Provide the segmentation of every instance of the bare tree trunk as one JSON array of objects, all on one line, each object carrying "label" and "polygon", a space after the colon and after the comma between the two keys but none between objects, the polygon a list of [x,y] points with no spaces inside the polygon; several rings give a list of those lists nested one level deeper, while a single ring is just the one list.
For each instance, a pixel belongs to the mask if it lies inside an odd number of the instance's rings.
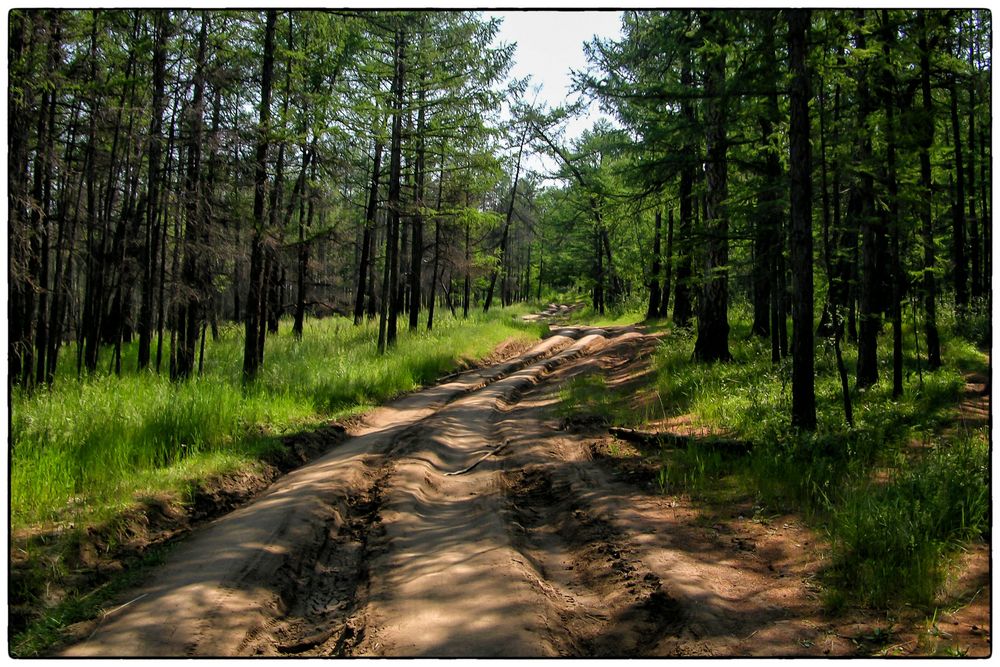
[{"label": "bare tree trunk", "polygon": [[674,214],[673,207],[668,210],[668,216],[666,250],[666,254],[663,265],[663,278],[661,298],[659,308],[659,316],[665,319],[668,315],[668,310],[672,285],[673,261]]},{"label": "bare tree trunk", "polygon": [[[983,292],[979,230],[979,223],[976,210],[975,163],[975,86],[974,82],[969,85],[968,136],[968,185],[969,227],[971,274],[971,298],[977,300],[982,297]],[[974,38],[970,38],[969,47],[969,63],[971,71],[975,71],[974,52]]]},{"label": "bare tree trunk", "polygon": [[196,348],[204,316],[205,280],[204,255],[207,249],[203,247],[205,230],[204,183],[202,173],[201,147],[203,142],[204,90],[205,86],[204,69],[209,18],[208,12],[202,11],[195,67],[192,104],[189,109],[190,123],[188,130],[187,165],[185,172],[186,221],[184,235],[184,255],[181,279],[183,293],[177,322],[178,340],[175,366],[171,375],[172,379],[188,378],[193,373],[196,359]]},{"label": "bare tree trunk", "polygon": [[649,283],[649,298],[646,319],[651,320],[659,314],[660,310],[661,288],[660,278],[661,268],[660,264],[661,244],[661,225],[662,217],[660,204],[655,212],[654,223],[653,253],[650,280]]},{"label": "bare tree trunk", "polygon": [[157,10],[154,14],[154,42],[152,60],[153,71],[152,84],[152,105],[149,135],[146,224],[145,231],[145,242],[143,246],[140,309],[138,328],[139,337],[137,366],[140,371],[149,366],[152,340],[154,282],[157,241],[156,231],[159,197],[162,130],[162,118],[164,110],[164,99],[166,56],[166,43],[170,14],[165,10]]},{"label": "bare tree trunk", "polygon": [[277,10],[268,10],[266,20],[257,147],[255,158],[255,187],[253,211],[255,226],[252,239],[248,294],[246,302],[246,320],[244,350],[243,379],[245,383],[254,380],[260,365],[257,340],[264,323],[260,321],[264,267],[264,251],[263,240],[266,221],[264,207],[267,178],[267,156],[269,145],[271,92],[274,56],[274,36]]},{"label": "bare tree trunk", "polygon": [[809,73],[806,63],[806,45],[810,19],[810,10],[791,10],[788,15],[789,30],[788,35],[789,63],[792,76],[790,95],[790,144],[792,288],[793,292],[792,391],[792,426],[813,432],[816,427],[816,409],[814,379],[813,314],[813,249],[811,195],[811,166],[809,100],[811,95]]},{"label": "bare tree trunk", "polygon": [[[856,374],[856,383],[859,388],[867,388],[878,381],[877,338],[881,323],[881,318],[878,300],[882,267],[879,258],[879,248],[884,232],[873,209],[874,184],[872,174],[862,172],[856,187],[860,204],[861,260],[861,279],[859,283],[858,314],[858,356]],[[867,81],[870,71],[866,66],[859,79],[859,123],[865,123],[873,106]],[[859,146],[858,163],[864,165],[872,154],[871,136],[864,136]],[[867,42],[864,32],[859,28],[854,39],[860,49],[866,48]],[[863,10],[858,11],[859,22],[863,17]]]},{"label": "bare tree trunk", "polygon": [[396,342],[396,318],[398,310],[399,266],[398,250],[400,209],[401,147],[403,100],[405,77],[405,60],[406,36],[402,28],[397,28],[395,36],[394,61],[395,68],[392,89],[392,128],[390,152],[390,170],[388,196],[389,219],[387,236],[386,265],[384,273],[378,344],[379,353],[383,353]]},{"label": "bare tree trunk", "polygon": [[[924,254],[923,283],[925,318],[925,333],[927,340],[929,368],[933,370],[941,366],[940,344],[936,320],[936,283],[934,268],[936,263],[934,234],[931,205],[933,187],[930,154],[934,136],[933,115],[930,80],[930,53],[927,40],[926,10],[918,10],[918,45],[920,57],[922,101],[926,126],[920,134],[920,165],[921,201],[920,205]],[[962,203],[960,199],[957,208],[956,227],[960,227]],[[956,163],[961,170],[961,161],[958,155],[959,147],[956,145]],[[961,193],[962,178],[958,178],[958,187]],[[956,277],[956,288],[959,283]]]},{"label": "bare tree trunk", "polygon": [[378,186],[381,168],[381,160],[383,145],[381,140],[376,140],[374,154],[372,175],[367,204],[359,268],[354,311],[354,324],[360,326],[364,312],[364,301],[366,293],[366,279],[370,273],[369,264],[374,261],[371,254],[377,208]]},{"label": "bare tree trunk", "polygon": [[[706,108],[705,115],[706,128],[706,213],[703,227],[707,236],[702,294],[699,305],[698,333],[693,356],[700,361],[727,361],[732,358],[728,348],[728,217],[723,208],[727,193],[726,130],[725,101],[722,97],[726,78],[726,57],[723,51],[704,55]],[[713,12],[701,12],[701,22],[711,38],[723,39],[722,16]]]},{"label": "bare tree trunk", "polygon": [[499,267],[493,269],[483,311],[487,313],[492,303],[498,272],[503,270],[505,265],[505,254],[508,241],[509,233],[520,174],[522,153],[528,129],[528,123],[526,120],[524,129],[521,136],[516,162],[515,175],[511,191],[511,195],[501,236],[498,261]]},{"label": "bare tree trunk", "polygon": [[434,257],[428,304],[428,314],[427,331],[433,330],[433,324],[436,296],[436,288],[439,278],[440,247],[441,241],[441,218],[440,213],[442,201],[445,161],[445,145],[442,143],[437,195],[435,207]]},{"label": "bare tree trunk", "polygon": [[[680,328],[690,328],[693,315],[690,281],[693,271],[692,267],[693,261],[692,224],[693,210],[694,158],[698,150],[690,140],[685,146],[683,152],[687,158],[681,167],[679,183],[679,246],[673,314],[673,324]],[[681,85],[688,89],[694,85],[690,45],[686,39],[681,43],[684,50],[681,62]],[[681,113],[687,123],[693,127],[695,122],[695,110],[691,101],[683,100],[681,104]]]},{"label": "bare tree trunk", "polygon": [[470,232],[470,223],[466,223],[465,228],[465,265],[463,289],[463,318],[468,318],[470,304],[471,290],[471,279],[470,275],[471,259]]},{"label": "bare tree trunk", "polygon": [[[311,184],[316,178],[316,170],[315,159],[311,165],[311,183],[303,186],[306,190],[300,198],[299,215],[299,236],[296,303],[295,316],[293,327],[293,334],[298,339],[302,339],[307,293],[307,276],[311,243],[308,239],[313,222],[315,198]],[[315,137],[311,148],[310,152],[315,151]],[[356,324],[359,323],[360,313],[356,313]],[[366,273],[366,269],[362,274]]]},{"label": "bare tree trunk", "polygon": [[895,41],[896,25],[891,25],[888,10],[881,10],[883,53],[884,60],[882,89],[887,123],[886,128],[886,178],[889,199],[888,203],[889,229],[891,233],[891,252],[892,292],[890,310],[893,340],[893,398],[899,398],[903,392],[902,310],[903,284],[905,279],[902,268],[901,249],[901,232],[898,211],[898,185],[895,149],[896,145],[895,110],[895,82],[890,63],[890,58]]}]

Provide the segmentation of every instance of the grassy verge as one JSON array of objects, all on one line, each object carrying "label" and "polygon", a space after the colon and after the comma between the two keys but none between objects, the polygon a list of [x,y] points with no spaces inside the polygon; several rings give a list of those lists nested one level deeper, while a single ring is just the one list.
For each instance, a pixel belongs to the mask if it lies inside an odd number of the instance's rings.
[{"label": "grassy verge", "polygon": [[[324,420],[358,412],[429,383],[465,363],[483,356],[508,337],[538,338],[539,327],[518,322],[510,309],[463,320],[443,316],[433,332],[401,330],[398,346],[386,355],[378,355],[374,341],[377,331],[371,323],[357,328],[341,317],[308,321],[301,341],[295,340],[287,325],[268,341],[260,379],[246,389],[240,385],[242,333],[236,326],[223,330],[218,342],[208,342],[203,376],[179,384],[150,372],[127,372],[121,377],[102,374],[77,381],[73,369],[63,366],[53,388],[28,394],[15,390],[11,398],[11,520],[14,531],[38,524],[84,523],[111,515],[133,502],[136,496],[183,489],[190,481],[250,464],[274,447],[273,435],[307,429]],[[123,368],[134,369],[135,349],[124,350]],[[62,354],[64,364],[72,364],[72,347]]]},{"label": "grassy verge", "polygon": [[[665,326],[666,337],[654,360],[645,402],[609,393],[597,377],[580,377],[563,391],[564,410],[581,411],[624,426],[683,416],[688,426],[726,434],[754,444],[750,453],[738,455],[693,443],[685,449],[648,453],[658,464],[660,489],[718,500],[720,493],[750,496],[758,508],[799,511],[828,536],[831,550],[827,575],[827,603],[831,610],[847,604],[884,609],[896,604],[933,605],[942,583],[948,559],[967,541],[987,534],[989,523],[988,427],[956,429],[956,408],[963,391],[962,371],[988,372],[988,360],[972,342],[944,330],[943,368],[929,373],[910,348],[905,355],[905,395],[897,401],[891,398],[891,338],[879,340],[882,353],[881,382],[865,392],[853,391],[855,428],[846,426],[833,350],[819,343],[816,359],[818,428],[815,434],[795,433],[790,426],[790,359],[772,366],[769,343],[749,336],[749,317],[738,312],[731,319],[730,347],[733,363],[699,364],[692,362],[694,335]],[[853,350],[847,348],[844,361],[852,372],[856,361]],[[907,328],[903,339],[913,342],[913,332]]]}]

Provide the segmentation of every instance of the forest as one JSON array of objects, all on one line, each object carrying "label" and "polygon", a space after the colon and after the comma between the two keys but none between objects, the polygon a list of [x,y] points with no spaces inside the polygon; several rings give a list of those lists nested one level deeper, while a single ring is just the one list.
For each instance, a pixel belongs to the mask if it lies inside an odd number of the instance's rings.
[{"label": "forest", "polygon": [[[618,36],[582,44],[588,66],[572,72],[573,94],[558,106],[540,102],[534,80],[511,76],[518,47],[499,38],[502,17],[471,11],[93,9],[8,12],[8,392],[10,397],[11,655],[40,655],[88,636],[67,639],[66,628],[106,610],[125,588],[108,572],[147,572],[141,560],[175,538],[144,534],[149,544],[127,549],[153,499],[167,497],[191,514],[208,483],[251,477],[232,506],[372,437],[365,474],[343,468],[343,487],[315,492],[347,523],[335,497],[371,505],[355,568],[373,568],[367,551],[376,540],[392,546],[394,521],[410,510],[415,522],[431,515],[390,498],[407,483],[410,440],[451,448],[440,459],[470,463],[462,478],[500,474],[511,491],[501,500],[527,536],[507,539],[544,573],[545,526],[530,519],[527,503],[555,504],[560,483],[585,495],[569,472],[530,472],[538,462],[525,443],[540,417],[457,416],[467,395],[494,391],[508,411],[524,405],[518,373],[550,388],[561,415],[560,438],[620,434],[637,453],[655,497],[681,496],[700,512],[735,501],[743,515],[794,516],[828,543],[821,578],[825,613],[868,614],[869,638],[835,646],[834,655],[889,649],[893,626],[870,620],[909,603],[936,616],[958,552],[988,555],[992,249],[991,29],[989,10],[830,9],[634,10],[601,13]],[[301,582],[281,584],[283,635],[197,649],[207,655],[760,655],[759,646],[714,644],[704,653],[679,628],[693,628],[683,593],[648,558],[642,562],[663,589],[645,591],[624,616],[605,610],[566,623],[565,638],[462,632],[423,645],[383,619],[407,607],[378,606],[377,586],[392,578],[358,573],[336,616],[316,618]],[[384,444],[373,436],[408,422],[403,407],[393,417],[377,416],[452,383],[470,384]],[[564,550],[582,554],[588,544],[628,542],[621,527],[568,537],[558,524]],[[170,654],[179,648],[117,640],[108,620],[109,654]],[[821,640],[773,637],[777,655],[807,655]],[[614,359],[646,378],[641,386],[615,383]],[[576,137],[566,129],[592,103],[602,112]],[[565,511],[621,519],[624,504],[599,512],[597,503]],[[632,470],[614,443],[601,469]],[[491,424],[490,434],[454,432],[456,420]],[[748,628],[700,620],[720,638]],[[934,653],[924,631],[906,654]],[[592,589],[614,605],[626,583],[607,584],[614,594]],[[617,618],[612,627],[583,627],[597,616]]]}]

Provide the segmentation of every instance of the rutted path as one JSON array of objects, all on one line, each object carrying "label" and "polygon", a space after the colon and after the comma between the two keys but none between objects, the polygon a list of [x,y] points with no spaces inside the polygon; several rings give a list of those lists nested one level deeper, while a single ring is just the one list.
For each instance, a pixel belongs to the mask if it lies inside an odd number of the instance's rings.
[{"label": "rutted path", "polygon": [[[455,565],[459,573],[481,568],[501,545],[486,546],[488,540],[505,531],[489,504],[461,501],[496,491],[489,458],[463,475],[444,475],[469,467],[496,445],[489,430],[495,407],[554,368],[595,350],[606,339],[579,329],[562,329],[512,361],[464,374],[451,382],[414,394],[371,413],[348,441],[312,463],[282,478],[263,497],[203,527],[174,550],[168,563],[154,571],[151,583],[134,593],[127,605],[108,616],[89,639],[66,649],[65,656],[309,654],[344,652],[363,639],[367,623],[359,615],[380,619],[400,606],[408,612],[406,597],[443,587],[433,581],[434,568]],[[536,644],[523,628],[514,628],[492,652],[526,652]],[[496,637],[496,619],[510,619],[509,609],[496,608],[497,617],[484,623]],[[429,628],[416,621],[418,637],[433,651]],[[435,489],[435,478],[447,479],[463,493]],[[490,649],[474,639],[458,653]],[[420,652],[421,644],[399,645],[404,654]],[[512,607],[522,607],[516,584],[512,583]],[[455,594],[471,600],[474,590],[455,588]],[[451,617],[428,616],[440,624],[459,616],[457,609]],[[435,538],[452,546],[450,551],[439,552]],[[449,513],[464,525],[449,526]],[[442,600],[443,606],[454,610],[453,600]],[[452,503],[438,502],[447,495]]]},{"label": "rutted path", "polygon": [[[550,410],[561,382],[579,372],[635,371],[656,344],[655,338],[628,328],[565,327],[511,361],[463,374],[450,382],[407,397],[371,413],[349,439],[319,459],[280,479],[264,496],[202,528],[181,544],[143,589],[132,592],[86,641],[67,648],[67,656],[508,656],[609,656],[804,653],[803,633],[815,638],[817,631],[779,600],[802,579],[777,580],[764,568],[712,545],[678,522],[667,501],[619,480],[570,435],[558,432]],[[787,568],[788,554],[771,553],[767,565]]]}]

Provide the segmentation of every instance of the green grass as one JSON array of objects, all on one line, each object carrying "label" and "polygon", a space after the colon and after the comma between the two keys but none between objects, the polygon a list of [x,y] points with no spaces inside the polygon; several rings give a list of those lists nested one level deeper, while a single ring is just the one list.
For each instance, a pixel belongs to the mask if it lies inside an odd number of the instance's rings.
[{"label": "green grass", "polygon": [[989,453],[985,438],[962,438],[939,446],[913,466],[905,469],[886,484],[861,481],[847,492],[832,511],[829,528],[832,545],[832,566],[828,572],[829,580],[837,590],[849,593],[851,600],[867,606],[883,607],[896,600],[926,604],[931,604],[944,580],[946,557],[966,542],[984,534],[989,529]]},{"label": "green grass", "polygon": [[537,339],[541,326],[524,324],[512,316],[522,311],[510,308],[461,320],[446,315],[437,320],[434,332],[401,330],[398,345],[386,355],[376,353],[376,324],[356,327],[341,317],[307,321],[302,341],[295,340],[286,321],[279,335],[268,338],[261,376],[249,387],[241,386],[242,332],[236,325],[222,330],[219,342],[208,342],[203,376],[177,383],[151,372],[135,373],[135,345],[123,350],[123,377],[100,373],[77,381],[72,346],[62,352],[60,372],[52,389],[25,393],[16,389],[12,392],[10,497],[12,529],[52,522],[100,520],[131,504],[138,495],[185,491],[194,480],[253,464],[275,446],[274,435],[308,429],[323,420],[359,412],[429,383],[466,362],[484,356],[506,338]]},{"label": "green grass", "polygon": [[[754,443],[748,455],[723,454],[693,442],[688,448],[651,454],[661,470],[657,481],[662,489],[708,500],[724,498],[738,488],[759,507],[800,512],[829,537],[831,546],[827,602],[833,609],[846,603],[881,608],[900,603],[931,605],[942,584],[945,564],[962,543],[988,532],[988,429],[969,432],[954,428],[956,408],[964,386],[962,371],[989,372],[988,358],[980,351],[982,321],[957,323],[945,313],[941,324],[943,367],[931,373],[914,351],[911,324],[904,325],[904,396],[896,401],[891,397],[891,339],[888,325],[879,342],[880,382],[863,392],[852,388],[857,351],[850,345],[843,346],[855,418],[853,429],[845,423],[843,400],[832,346],[817,339],[816,364],[817,432],[800,434],[791,428],[790,358],[772,365],[769,342],[749,336],[750,313],[738,306],[730,311],[730,363],[701,364],[691,361],[696,334],[663,326],[666,336],[653,361],[655,377],[647,391],[656,396],[646,420],[688,415],[698,425]],[[634,425],[637,416],[624,398],[611,396],[594,380],[585,378],[569,385],[563,394],[564,410],[588,410],[616,425]],[[928,444],[926,456],[913,453],[910,443]],[[885,479],[875,480],[875,470],[883,471]],[[586,311],[579,318],[596,317]]]}]

